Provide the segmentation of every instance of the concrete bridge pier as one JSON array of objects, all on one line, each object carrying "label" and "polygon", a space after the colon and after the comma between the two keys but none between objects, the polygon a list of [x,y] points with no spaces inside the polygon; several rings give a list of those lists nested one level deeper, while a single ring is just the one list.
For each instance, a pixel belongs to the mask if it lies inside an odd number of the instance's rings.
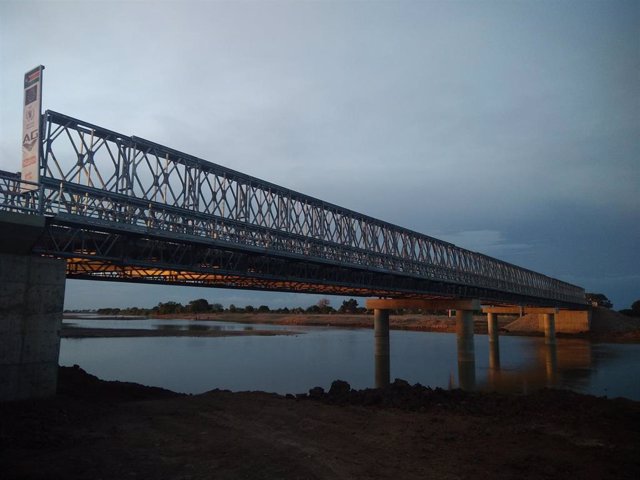
[{"label": "concrete bridge pier", "polygon": [[376,386],[383,386],[389,382],[389,371],[388,367],[389,351],[389,310],[409,308],[429,311],[456,310],[456,324],[458,355],[458,370],[460,387],[464,389],[475,389],[475,358],[473,312],[480,309],[480,303],[477,299],[451,299],[368,299],[365,306],[370,310],[374,310],[374,325],[376,368]]},{"label": "concrete bridge pier", "polygon": [[498,324],[498,313],[488,312],[487,315],[487,319],[488,333],[489,341],[497,344],[499,339]]},{"label": "concrete bridge pier", "polygon": [[[544,331],[545,337],[545,343],[550,344],[554,344],[556,340],[555,330],[556,331],[555,321],[556,317],[559,313],[558,309],[554,307],[499,307],[489,306],[491,307],[483,307],[482,311],[488,315],[490,341],[492,341],[492,327],[491,323],[493,318],[498,314],[516,314],[524,312],[526,314],[537,314],[541,320],[538,328]],[[586,311],[569,312],[577,315],[584,313],[584,320],[581,316],[576,323],[582,324],[586,322],[588,330],[589,319]],[[495,337],[497,340],[497,328],[495,328]]]},{"label": "concrete bridge pier", "polygon": [[389,329],[389,315],[390,311],[387,309],[374,309],[374,329],[375,349],[374,353],[375,363],[375,388],[383,388],[389,385],[390,381],[390,352]]},{"label": "concrete bridge pier", "polygon": [[489,365],[490,373],[500,370],[499,337],[498,328],[498,313],[487,312],[489,346]]}]

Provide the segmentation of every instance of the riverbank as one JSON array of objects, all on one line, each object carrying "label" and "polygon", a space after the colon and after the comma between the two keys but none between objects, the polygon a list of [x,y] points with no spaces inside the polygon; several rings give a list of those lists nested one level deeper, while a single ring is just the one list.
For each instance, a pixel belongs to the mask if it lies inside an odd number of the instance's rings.
[{"label": "riverbank", "polygon": [[[268,313],[207,313],[203,314],[182,314],[156,315],[151,318],[165,319],[208,320],[254,324],[265,324],[289,326],[323,326],[353,328],[373,328],[373,315],[369,314],[290,314]],[[451,333],[455,332],[455,316],[439,315],[405,314],[407,315],[391,315],[389,321],[390,329],[404,330]],[[487,333],[486,317],[477,314],[474,318],[476,333]],[[500,326],[508,325],[514,319],[506,316],[500,319]]]},{"label": "riverbank", "polygon": [[224,330],[201,328],[191,328],[185,329],[171,328],[157,329],[153,330],[149,329],[109,328],[91,328],[63,325],[60,334],[61,338],[114,338],[137,337],[223,337],[256,336],[293,335],[301,334],[300,332],[289,330],[264,330],[249,328],[242,330]]},{"label": "riverbank", "polygon": [[[185,314],[157,315],[152,318],[165,319],[208,320],[254,324],[266,324],[290,326],[325,326],[349,328],[373,328],[373,315],[321,314],[230,313],[207,313],[205,314]],[[558,338],[578,338],[601,342],[622,343],[640,343],[640,319],[634,319],[606,309],[594,309],[592,316],[592,331],[576,333],[557,333]],[[450,333],[455,333],[456,329],[455,317],[443,315],[404,314],[406,315],[391,315],[389,321],[390,329],[416,331]],[[501,335],[528,336],[544,336],[543,332],[538,330],[538,318],[529,318],[524,322],[516,316],[500,315],[498,319],[498,327]],[[485,315],[474,315],[474,334],[487,334],[487,323]]]},{"label": "riverbank", "polygon": [[192,397],[134,384],[101,381],[77,368],[60,368],[59,394],[52,399],[6,403],[0,411],[0,462],[3,479],[99,478],[106,479],[138,478],[173,479],[329,479],[518,478],[636,479],[640,477],[640,402],[620,399],[614,400],[550,390],[524,396],[471,393],[411,387],[399,381],[385,390],[352,391],[344,384],[336,383],[330,394],[313,390],[313,396],[286,397],[258,392],[233,393],[226,391],[214,391]]}]

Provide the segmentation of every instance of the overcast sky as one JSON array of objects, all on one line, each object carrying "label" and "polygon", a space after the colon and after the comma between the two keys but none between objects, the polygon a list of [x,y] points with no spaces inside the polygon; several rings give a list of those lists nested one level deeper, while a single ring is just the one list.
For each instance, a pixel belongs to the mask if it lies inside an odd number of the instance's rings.
[{"label": "overcast sky", "polygon": [[[128,135],[136,135],[355,210],[606,294],[619,310],[640,297],[640,2],[500,1],[448,2],[443,1],[349,2],[328,1],[194,2],[108,2],[0,1],[0,170],[19,170],[23,73],[39,64],[45,64],[43,106]],[[65,308],[112,306],[151,306],[166,300],[185,302],[200,297],[225,304],[311,305],[319,297],[176,287],[68,281]]]}]

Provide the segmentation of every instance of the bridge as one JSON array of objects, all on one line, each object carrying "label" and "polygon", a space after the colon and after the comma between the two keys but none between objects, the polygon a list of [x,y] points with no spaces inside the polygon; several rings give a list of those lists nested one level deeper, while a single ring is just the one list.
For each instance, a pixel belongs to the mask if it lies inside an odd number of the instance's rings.
[{"label": "bridge", "polygon": [[[553,342],[554,316],[562,309],[585,309],[584,289],[557,279],[371,217],[195,157],[139,137],[126,135],[48,110],[41,117],[37,181],[28,181],[19,174],[0,172],[0,226],[4,234],[0,244],[0,283],[13,315],[47,319],[61,315],[65,278],[378,297],[368,303],[375,312],[376,336],[381,338],[378,354],[388,356],[388,317],[390,308],[458,309],[461,339],[473,334],[471,312],[485,306],[487,310],[496,341],[495,315],[517,307],[543,313],[548,340]],[[24,329],[12,341],[24,342]]]},{"label": "bridge", "polygon": [[40,181],[37,185],[13,175],[0,173],[0,210],[45,217],[45,230],[32,247],[34,254],[67,259],[67,278],[162,283],[218,287],[402,298],[476,298],[485,303],[570,307],[584,304],[584,289],[537,273],[285,188],[191,156],[135,136],[127,136],[51,111],[45,112]]}]

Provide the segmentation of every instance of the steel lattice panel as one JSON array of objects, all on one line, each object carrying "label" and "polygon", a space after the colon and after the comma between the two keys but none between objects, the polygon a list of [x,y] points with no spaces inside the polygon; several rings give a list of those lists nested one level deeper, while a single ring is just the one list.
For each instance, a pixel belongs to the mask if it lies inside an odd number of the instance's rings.
[{"label": "steel lattice panel", "polygon": [[[9,193],[13,179],[0,180],[0,208],[9,209],[16,204],[25,211],[38,212],[53,218],[51,225],[67,226],[79,234],[80,230],[108,232],[127,238],[133,238],[219,252],[228,251],[249,259],[260,259],[272,269],[279,262],[288,266],[272,275],[282,275],[281,280],[297,278],[295,290],[302,284],[327,286],[326,271],[343,272],[346,286],[336,279],[329,282],[337,288],[350,288],[350,294],[375,295],[416,295],[477,296],[498,301],[526,300],[535,303],[584,304],[584,289],[355,212],[284,188],[136,137],[129,137],[48,110],[44,117],[45,132],[40,188],[25,197]],[[184,265],[177,261],[173,251],[171,259],[163,260],[162,265],[176,271],[194,271],[194,264]],[[71,249],[47,246],[40,252],[73,257]],[[296,264],[315,266],[311,274],[300,276]],[[230,270],[230,275],[250,276],[248,271]],[[146,264],[157,262],[148,250]],[[385,280],[368,281],[362,273]]]}]

